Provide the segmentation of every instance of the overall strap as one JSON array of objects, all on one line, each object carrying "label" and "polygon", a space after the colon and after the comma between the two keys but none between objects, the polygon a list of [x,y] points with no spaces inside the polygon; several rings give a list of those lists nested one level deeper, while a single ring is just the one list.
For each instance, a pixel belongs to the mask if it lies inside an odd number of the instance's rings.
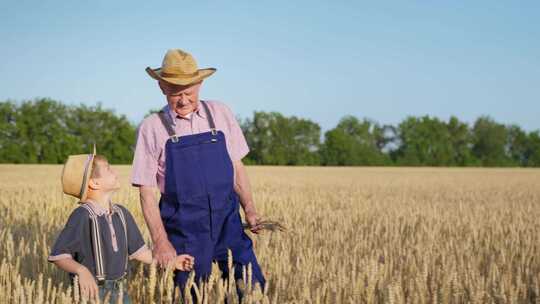
[{"label": "overall strap", "polygon": [[170,124],[167,117],[169,115],[162,110],[159,113],[158,111],[158,115],[161,121],[172,141],[176,143],[177,142],[179,141],[179,137],[176,135],[173,127],[171,123]]},{"label": "overall strap", "polygon": [[212,115],[206,102],[201,100],[200,102],[203,106],[208,117],[208,119],[209,125],[212,131],[212,135],[213,133],[215,136],[216,131],[216,128],[214,120]]},{"label": "overall strap", "polygon": [[172,137],[173,136],[175,135],[175,132],[173,128],[171,123],[169,123],[167,115],[162,109],[159,113],[158,111],[158,115],[163,125],[167,131],[168,135]]},{"label": "overall strap", "polygon": [[105,280],[105,273],[103,255],[102,250],[102,246],[99,227],[97,214],[93,211],[91,207],[90,207],[85,204],[80,205],[89,212],[89,217],[92,223],[91,227],[93,248],[94,252],[95,263],[96,273],[96,277],[98,281]]},{"label": "overall strap", "polygon": [[128,265],[129,254],[128,251],[128,237],[127,233],[128,233],[126,221],[125,216],[122,209],[118,205],[114,204],[113,206],[113,210],[117,211],[121,220],[123,226],[125,239],[126,248],[125,267],[125,273],[127,273]]}]

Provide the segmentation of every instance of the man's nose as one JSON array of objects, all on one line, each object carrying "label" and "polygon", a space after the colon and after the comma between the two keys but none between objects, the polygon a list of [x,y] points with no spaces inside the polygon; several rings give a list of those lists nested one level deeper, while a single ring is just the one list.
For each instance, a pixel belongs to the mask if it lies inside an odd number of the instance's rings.
[{"label": "man's nose", "polygon": [[180,95],[178,101],[183,105],[187,104],[188,102],[189,104],[189,100],[186,95]]}]

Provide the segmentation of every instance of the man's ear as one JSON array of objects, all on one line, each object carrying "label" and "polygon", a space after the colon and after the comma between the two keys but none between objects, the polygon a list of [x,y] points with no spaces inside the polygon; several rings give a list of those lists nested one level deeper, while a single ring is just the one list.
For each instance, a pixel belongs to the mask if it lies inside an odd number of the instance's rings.
[{"label": "man's ear", "polygon": [[95,190],[100,189],[100,185],[98,181],[93,178],[90,178],[88,182],[88,187],[93,190]]},{"label": "man's ear", "polygon": [[159,86],[163,94],[163,95],[167,95],[171,89],[171,85],[163,81],[158,81]]},{"label": "man's ear", "polygon": [[159,86],[163,94],[166,95],[165,84],[162,83],[162,81],[158,81]]}]

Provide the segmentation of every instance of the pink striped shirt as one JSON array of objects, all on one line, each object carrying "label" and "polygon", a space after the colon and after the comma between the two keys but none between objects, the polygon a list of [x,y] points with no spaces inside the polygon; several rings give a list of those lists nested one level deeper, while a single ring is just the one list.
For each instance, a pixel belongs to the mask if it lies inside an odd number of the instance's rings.
[{"label": "pink striped shirt", "polygon": [[[133,163],[131,177],[131,183],[135,186],[157,186],[163,194],[164,192],[165,178],[165,155],[164,150],[165,144],[169,136],[160,119],[158,114],[152,114],[144,119],[139,126],[137,130],[137,138]],[[206,101],[214,120],[217,129],[224,133],[226,140],[227,150],[233,162],[240,160],[250,151],[241,129],[234,115],[229,107],[223,103],[218,101]],[[174,118],[173,125],[177,135],[181,136],[207,132],[210,131],[210,128],[205,110],[199,102],[197,110],[188,117],[180,117],[167,105],[162,109],[167,113]]]}]

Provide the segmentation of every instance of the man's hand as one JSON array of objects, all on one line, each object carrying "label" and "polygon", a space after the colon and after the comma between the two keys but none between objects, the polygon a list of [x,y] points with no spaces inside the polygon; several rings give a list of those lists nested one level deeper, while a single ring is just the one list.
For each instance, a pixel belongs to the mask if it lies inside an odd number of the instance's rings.
[{"label": "man's hand", "polygon": [[154,247],[152,251],[153,257],[161,268],[166,268],[170,266],[174,266],[173,264],[176,257],[176,252],[172,245],[168,239],[167,234],[164,228],[157,202],[154,194],[155,188],[147,186],[139,186],[141,205],[144,217],[151,234],[154,243]]},{"label": "man's hand", "polygon": [[259,227],[260,218],[256,212],[252,197],[251,190],[247,174],[244,166],[241,160],[233,162],[234,172],[234,188],[235,192],[239,195],[241,205],[244,210],[246,222],[248,223],[251,232],[257,234],[261,231],[261,227]]},{"label": "man's hand", "polygon": [[160,239],[155,245],[153,249],[153,256],[157,263],[160,268],[166,268],[174,266],[176,259],[176,251],[168,239]]},{"label": "man's hand", "polygon": [[93,275],[86,267],[81,265],[77,270],[76,273],[79,279],[79,285],[82,299],[96,300],[99,296],[98,286],[97,285]]},{"label": "man's hand", "polygon": [[249,209],[245,211],[245,216],[247,224],[248,223],[250,231],[253,233],[257,234],[261,232],[261,228],[259,225],[261,219],[257,213],[254,209]]}]

